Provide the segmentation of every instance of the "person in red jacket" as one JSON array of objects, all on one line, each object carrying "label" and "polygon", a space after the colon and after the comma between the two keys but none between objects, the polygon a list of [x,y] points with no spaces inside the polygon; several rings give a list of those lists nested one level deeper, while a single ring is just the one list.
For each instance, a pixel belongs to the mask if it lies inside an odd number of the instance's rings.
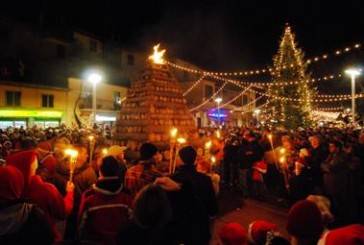
[{"label": "person in red jacket", "polygon": [[123,190],[122,176],[125,174],[120,174],[121,171],[125,171],[113,156],[108,156],[103,158],[100,165],[98,181],[88,190],[83,193],[78,215],[78,223],[79,239],[82,240],[97,242],[101,244],[110,245],[116,244],[117,233],[131,221],[133,212],[131,208],[132,202],[132,198],[130,194]]},{"label": "person in red jacket", "polygon": [[62,239],[62,236],[56,224],[57,220],[65,220],[69,212],[72,208],[71,200],[68,199],[64,200],[61,194],[53,184],[44,182],[40,176],[35,173],[38,167],[37,153],[33,150],[27,150],[11,154],[6,158],[6,164],[18,168],[23,174],[25,186],[22,196],[30,200],[30,202],[39,206],[45,213],[50,226],[53,230],[55,240],[58,241]]},{"label": "person in red jacket", "polygon": [[48,245],[52,244],[54,240],[52,232],[48,226],[48,223],[46,222],[44,212],[39,207],[24,200],[22,197],[24,186],[24,179],[21,172],[16,168],[12,166],[1,166],[0,169],[0,244],[35,244]]}]

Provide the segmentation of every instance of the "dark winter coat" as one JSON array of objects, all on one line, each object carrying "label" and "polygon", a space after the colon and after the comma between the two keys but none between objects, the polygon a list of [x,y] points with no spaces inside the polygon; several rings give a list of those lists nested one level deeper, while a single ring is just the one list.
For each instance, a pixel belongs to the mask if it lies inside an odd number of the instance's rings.
[{"label": "dark winter coat", "polygon": [[44,212],[38,207],[35,205],[19,200],[4,204],[3,202],[0,206],[0,244],[5,245],[33,244],[46,245],[52,244],[54,240],[53,237],[53,232],[49,226],[46,220]]},{"label": "dark winter coat", "polygon": [[187,245],[192,244],[207,244],[211,237],[210,228],[210,218],[218,213],[218,205],[213,186],[210,177],[195,170],[194,166],[182,165],[171,178],[175,181],[182,184],[182,189],[177,192],[169,192],[167,193],[172,205],[172,219],[168,226],[168,235],[177,242],[182,243]]}]

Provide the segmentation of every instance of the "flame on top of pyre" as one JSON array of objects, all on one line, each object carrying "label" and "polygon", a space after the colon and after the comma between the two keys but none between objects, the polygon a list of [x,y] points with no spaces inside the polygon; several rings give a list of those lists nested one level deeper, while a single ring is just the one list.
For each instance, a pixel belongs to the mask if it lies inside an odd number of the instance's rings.
[{"label": "flame on top of pyre", "polygon": [[165,63],[165,59],[164,61],[163,56],[166,51],[165,49],[164,49],[160,51],[158,50],[160,45],[159,43],[158,45],[157,45],[153,47],[154,51],[153,55],[149,56],[149,59],[153,61],[156,64],[163,64]]}]

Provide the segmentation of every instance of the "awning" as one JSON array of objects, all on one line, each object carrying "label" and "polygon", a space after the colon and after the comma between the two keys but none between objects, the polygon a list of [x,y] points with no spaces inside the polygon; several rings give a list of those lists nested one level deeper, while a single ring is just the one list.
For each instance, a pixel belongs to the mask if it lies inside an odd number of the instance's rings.
[{"label": "awning", "polygon": [[58,111],[34,110],[0,110],[0,117],[7,118],[5,117],[12,118],[62,118],[63,113],[62,111]]}]

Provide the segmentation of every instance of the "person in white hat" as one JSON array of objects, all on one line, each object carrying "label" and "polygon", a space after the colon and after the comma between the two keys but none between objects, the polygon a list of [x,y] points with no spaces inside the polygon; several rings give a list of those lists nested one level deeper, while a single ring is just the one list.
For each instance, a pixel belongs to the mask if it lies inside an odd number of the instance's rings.
[{"label": "person in white hat", "polygon": [[107,156],[112,156],[119,162],[122,167],[124,171],[122,171],[124,174],[123,176],[121,176],[123,182],[124,180],[124,178],[125,173],[128,168],[128,167],[124,158],[124,151],[128,148],[124,146],[114,145],[108,148]]}]

